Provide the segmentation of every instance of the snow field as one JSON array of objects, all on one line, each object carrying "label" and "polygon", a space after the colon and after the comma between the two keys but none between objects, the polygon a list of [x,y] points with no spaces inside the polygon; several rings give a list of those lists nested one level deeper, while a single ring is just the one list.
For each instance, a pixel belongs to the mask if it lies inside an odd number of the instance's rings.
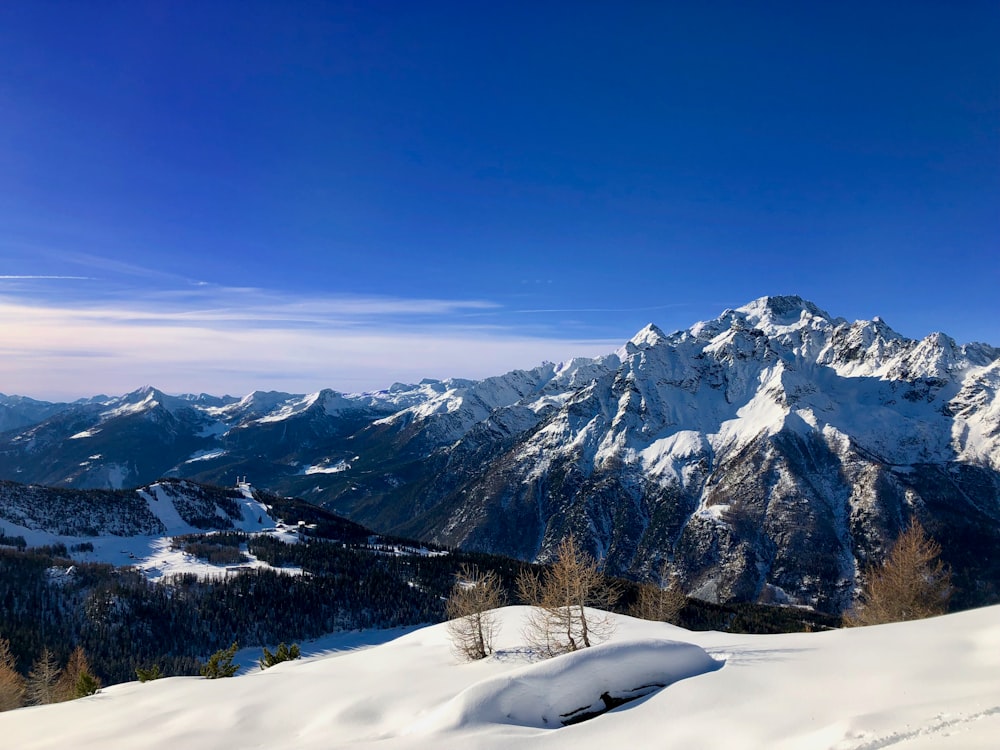
[{"label": "snow field", "polygon": [[[121,748],[159,750],[226,748],[413,748],[569,748],[573,750],[620,748],[854,750],[947,748],[967,750],[995,749],[1000,732],[1000,606],[920,622],[820,633],[759,636],[690,631],[616,615],[617,632],[605,647],[535,663],[525,656],[520,634],[527,608],[510,606],[499,612],[502,625],[497,656],[467,665],[455,662],[444,624],[423,628],[371,648],[309,658],[231,679],[171,678],[145,684],[127,683],[79,701],[0,714],[0,733],[6,745],[24,750]],[[677,682],[584,723],[558,728],[540,720],[552,711],[580,709],[601,692],[651,678]]]}]

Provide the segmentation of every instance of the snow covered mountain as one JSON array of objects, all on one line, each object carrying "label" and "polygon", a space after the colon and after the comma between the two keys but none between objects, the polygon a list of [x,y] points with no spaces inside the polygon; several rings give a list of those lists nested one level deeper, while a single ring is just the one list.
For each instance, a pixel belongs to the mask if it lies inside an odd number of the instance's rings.
[{"label": "snow covered mountain", "polygon": [[1000,578],[1000,350],[984,344],[961,345],[939,332],[916,342],[897,333],[880,319],[848,323],[797,297],[766,297],[670,335],[650,324],[615,353],[476,381],[430,381],[372,394],[253,394],[242,400],[165,396],[150,388],[99,404],[76,405],[0,437],[0,477],[68,486],[120,486],[175,474],[230,485],[238,472],[273,491],[301,496],[375,528],[465,547],[544,561],[567,532],[573,532],[616,573],[645,578],[666,563],[696,595],[711,600],[760,600],[804,604],[835,612],[849,604],[859,574],[915,515],[944,546],[968,602],[996,597]]},{"label": "snow covered mountain", "polygon": [[[476,403],[461,391],[381,421],[410,443],[418,436],[438,446],[409,464],[367,466],[368,474],[345,474],[346,485],[331,507],[363,520],[448,544],[544,560],[567,533],[574,532],[617,573],[645,577],[667,563],[690,591],[705,599],[792,602],[837,612],[849,604],[859,574],[915,515],[946,546],[947,556],[962,575],[965,596],[997,585],[1000,518],[1000,425],[995,386],[1000,350],[981,344],[959,345],[940,333],[917,342],[899,335],[880,319],[848,323],[797,297],[770,297],[669,335],[650,325],[609,358],[573,364],[513,402],[496,408],[485,418],[456,419]],[[368,428],[356,438],[377,456],[386,456]]]},{"label": "snow covered mountain", "polygon": [[0,433],[37,423],[65,408],[65,404],[52,403],[44,402],[21,396],[10,396],[0,393]]}]

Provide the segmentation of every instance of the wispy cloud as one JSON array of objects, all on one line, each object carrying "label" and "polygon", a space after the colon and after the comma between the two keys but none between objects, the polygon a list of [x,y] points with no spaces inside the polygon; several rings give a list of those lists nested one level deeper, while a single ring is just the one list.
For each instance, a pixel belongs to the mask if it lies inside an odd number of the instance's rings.
[{"label": "wispy cloud", "polygon": [[509,312],[517,314],[567,314],[590,313],[623,313],[646,312],[689,307],[691,303],[683,302],[679,303],[639,307],[591,307],[557,308],[516,309]]},{"label": "wispy cloud", "polygon": [[192,279],[186,276],[136,263],[78,251],[72,251],[54,250],[49,253],[54,260],[61,264],[85,269],[102,277],[123,277],[135,279],[147,279],[170,280],[176,282],[197,283],[197,279]]},{"label": "wispy cloud", "polygon": [[96,280],[94,277],[69,275],[45,275],[5,274],[0,276],[0,280],[84,280],[91,281]]},{"label": "wispy cloud", "polygon": [[476,315],[502,309],[490,300],[458,300],[363,296],[304,297],[258,288],[235,288],[203,283],[156,291],[116,289],[99,296],[52,295],[43,299],[21,290],[11,294],[0,285],[0,335],[0,391],[43,397],[76,397],[99,392],[123,392],[147,382],[173,392],[192,391],[243,393],[263,387],[303,392],[329,387],[345,390],[368,390],[427,377],[481,377],[550,360],[604,354],[621,342],[527,334],[501,324],[475,324]]},{"label": "wispy cloud", "polygon": [[485,300],[456,300],[340,295],[321,297],[285,294],[254,288],[234,288],[208,284],[181,290],[143,290],[141,294],[131,291],[106,290],[103,295],[68,297],[63,294],[39,301],[23,296],[5,298],[0,287],[0,304],[13,302],[22,309],[22,314],[42,318],[71,318],[78,322],[157,326],[168,325],[221,327],[244,326],[341,326],[351,328],[369,325],[384,325],[387,319],[395,319],[400,326],[425,326],[430,319],[446,317],[451,319],[469,312],[498,309],[496,304]]}]

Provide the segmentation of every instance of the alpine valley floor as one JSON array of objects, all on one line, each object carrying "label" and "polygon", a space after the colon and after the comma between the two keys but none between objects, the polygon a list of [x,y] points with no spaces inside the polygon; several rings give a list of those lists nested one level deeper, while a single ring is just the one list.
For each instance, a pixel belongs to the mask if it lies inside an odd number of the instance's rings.
[{"label": "alpine valley floor", "polygon": [[[985,608],[918,622],[816,633],[751,635],[691,631],[616,615],[617,629],[609,643],[548,661],[531,661],[523,651],[521,630],[527,608],[510,606],[501,611],[502,628],[493,658],[463,665],[452,655],[445,624],[423,628],[370,648],[333,652],[220,681],[183,677],[115,685],[94,696],[68,703],[0,713],[0,735],[6,748],[197,750],[212,748],[495,748],[526,747],[588,749],[620,747],[874,750],[934,748],[993,749],[1000,734],[1000,607]],[[601,692],[616,694],[654,682],[670,685],[591,720],[563,727],[558,715],[599,704]]]}]

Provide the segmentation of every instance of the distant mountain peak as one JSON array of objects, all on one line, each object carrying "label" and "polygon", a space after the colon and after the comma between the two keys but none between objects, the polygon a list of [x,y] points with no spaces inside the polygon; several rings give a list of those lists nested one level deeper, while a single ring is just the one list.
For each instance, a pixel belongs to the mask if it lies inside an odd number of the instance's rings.
[{"label": "distant mountain peak", "polygon": [[796,295],[786,295],[782,296],[763,296],[737,309],[733,312],[744,314],[748,320],[759,327],[761,323],[783,326],[793,325],[803,318],[803,314],[823,319],[830,322],[835,322],[834,318],[815,304]]},{"label": "distant mountain peak", "polygon": [[630,343],[640,349],[648,348],[656,345],[666,340],[667,336],[659,327],[650,322],[630,339]]}]

